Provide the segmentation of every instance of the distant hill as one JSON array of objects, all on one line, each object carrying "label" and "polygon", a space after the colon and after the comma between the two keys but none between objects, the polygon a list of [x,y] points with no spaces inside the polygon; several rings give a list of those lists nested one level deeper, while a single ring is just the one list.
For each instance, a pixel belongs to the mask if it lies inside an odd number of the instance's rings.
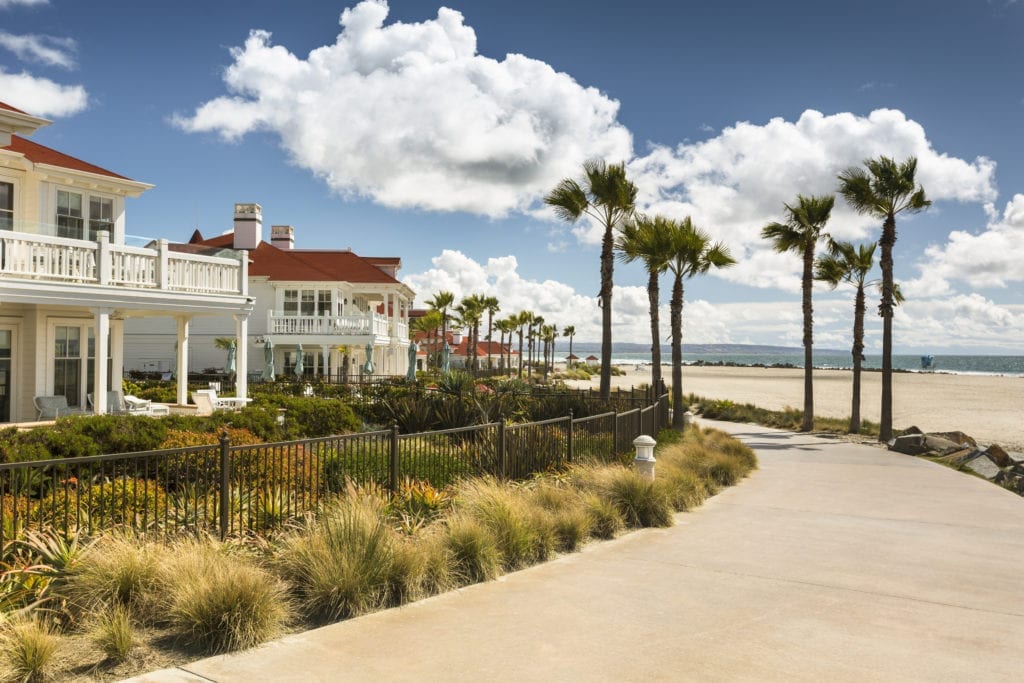
[{"label": "distant hill", "polygon": [[[683,344],[683,354],[733,354],[790,356],[803,354],[803,348],[767,345],[729,344]],[[650,349],[650,344],[630,343],[613,343],[613,356],[617,354],[648,353]],[[581,357],[600,354],[601,346],[599,342],[573,342],[573,353]],[[568,354],[568,341],[559,339],[556,356],[563,357]],[[849,354],[849,350],[839,350],[815,348],[816,353]],[[666,359],[671,352],[670,345],[662,345],[662,355]]]}]

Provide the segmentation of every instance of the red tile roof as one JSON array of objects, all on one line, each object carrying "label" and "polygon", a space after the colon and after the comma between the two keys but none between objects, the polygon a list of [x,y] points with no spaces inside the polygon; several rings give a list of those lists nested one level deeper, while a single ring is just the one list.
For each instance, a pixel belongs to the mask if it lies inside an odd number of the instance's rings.
[{"label": "red tile roof", "polygon": [[[131,179],[103,168],[12,134],[11,144],[0,148],[23,154],[26,158],[34,163],[44,164],[126,180]],[[12,110],[17,111],[10,107],[5,107]]]},{"label": "red tile roof", "polygon": [[18,113],[28,115],[27,113],[19,109],[0,101],[0,109],[4,109]]},{"label": "red tile roof", "polygon": [[[381,270],[367,259],[346,250],[293,250],[281,249],[262,240],[249,255],[251,263],[249,270],[250,276],[265,276],[272,280],[283,281],[336,281],[364,283],[399,284],[397,280]],[[196,230],[189,243],[211,247],[232,248],[234,236],[230,233],[206,239]]]}]

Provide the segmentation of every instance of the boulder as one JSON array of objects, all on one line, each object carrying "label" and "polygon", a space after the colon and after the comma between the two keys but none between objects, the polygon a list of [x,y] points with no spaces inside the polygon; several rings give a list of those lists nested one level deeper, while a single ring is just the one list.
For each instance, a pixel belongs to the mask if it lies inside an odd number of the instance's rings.
[{"label": "boulder", "polygon": [[984,453],[994,464],[1001,468],[1011,466],[1015,464],[1006,451],[997,444],[992,444],[985,449]]},{"label": "boulder", "polygon": [[909,455],[921,455],[928,452],[927,448],[924,444],[924,436],[919,433],[915,434],[904,434],[893,439],[888,444],[888,449],[892,451]]},{"label": "boulder", "polygon": [[915,426],[911,426],[903,431],[901,435],[920,435],[924,433],[922,430]]},{"label": "boulder", "polygon": [[972,448],[964,448],[942,456],[939,460],[947,465],[958,468],[966,461],[980,456],[982,453],[976,449]]},{"label": "boulder", "polygon": [[960,431],[952,431],[950,432],[931,432],[927,434],[929,436],[942,438],[954,442],[963,447],[976,447],[977,443],[974,438]]},{"label": "boulder", "polygon": [[934,434],[927,434],[923,436],[923,445],[926,450],[942,455],[945,455],[962,449],[962,445],[959,443]]},{"label": "boulder", "polygon": [[986,457],[976,457],[966,462],[964,466],[967,469],[989,480],[993,480],[1001,474],[1001,469]]}]

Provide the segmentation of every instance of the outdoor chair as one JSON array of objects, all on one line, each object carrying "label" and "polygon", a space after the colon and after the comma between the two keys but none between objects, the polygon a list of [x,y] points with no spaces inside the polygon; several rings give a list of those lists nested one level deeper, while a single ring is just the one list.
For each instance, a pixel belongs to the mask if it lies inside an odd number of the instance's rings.
[{"label": "outdoor chair", "polygon": [[252,400],[248,398],[224,398],[218,397],[216,391],[210,389],[205,390],[197,390],[192,392],[192,401],[197,405],[197,415],[210,415],[216,410],[239,410]]},{"label": "outdoor chair", "polygon": [[62,416],[73,414],[72,410],[68,405],[66,396],[35,396],[33,401],[38,413],[38,419],[42,420],[55,419]]}]

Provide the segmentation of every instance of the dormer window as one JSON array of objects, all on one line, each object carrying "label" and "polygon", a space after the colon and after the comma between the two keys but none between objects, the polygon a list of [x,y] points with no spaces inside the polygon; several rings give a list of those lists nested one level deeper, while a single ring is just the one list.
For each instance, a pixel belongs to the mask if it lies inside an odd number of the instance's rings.
[{"label": "dormer window", "polygon": [[0,230],[13,230],[14,212],[14,188],[13,183],[4,182],[0,182]]},{"label": "dormer window", "polygon": [[[114,222],[113,199],[99,196],[91,196],[58,189],[56,217],[57,236],[72,239],[96,240],[101,231],[112,235]],[[88,208],[88,221],[87,225],[83,209],[86,204]]]}]

